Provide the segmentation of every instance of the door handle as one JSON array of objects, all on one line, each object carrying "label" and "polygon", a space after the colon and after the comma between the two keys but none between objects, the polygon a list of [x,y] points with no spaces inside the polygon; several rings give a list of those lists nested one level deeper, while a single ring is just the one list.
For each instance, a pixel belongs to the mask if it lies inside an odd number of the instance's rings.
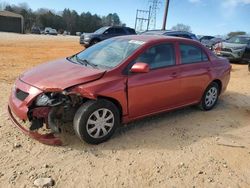
[{"label": "door handle", "polygon": [[207,71],[211,72],[209,71],[213,70],[209,67],[207,67]]},{"label": "door handle", "polygon": [[177,76],[177,72],[173,72],[172,74],[171,72],[171,77],[176,78]]}]

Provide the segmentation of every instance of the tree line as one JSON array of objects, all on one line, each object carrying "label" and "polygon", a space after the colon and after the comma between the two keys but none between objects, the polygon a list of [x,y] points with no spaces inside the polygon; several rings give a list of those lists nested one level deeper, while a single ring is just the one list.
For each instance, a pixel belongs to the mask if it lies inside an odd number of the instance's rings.
[{"label": "tree line", "polygon": [[117,13],[111,13],[106,16],[100,16],[96,14],[92,14],[89,12],[83,12],[79,14],[74,10],[67,9],[67,8],[60,12],[56,12],[49,9],[41,8],[35,11],[28,7],[27,3],[23,3],[18,5],[5,5],[3,9],[7,11],[10,11],[15,13],[20,14],[24,17],[24,24],[25,32],[30,32],[33,26],[43,29],[46,27],[51,27],[62,33],[65,31],[67,31],[74,35],[78,32],[92,32],[98,29],[103,26],[119,25],[123,25]]}]

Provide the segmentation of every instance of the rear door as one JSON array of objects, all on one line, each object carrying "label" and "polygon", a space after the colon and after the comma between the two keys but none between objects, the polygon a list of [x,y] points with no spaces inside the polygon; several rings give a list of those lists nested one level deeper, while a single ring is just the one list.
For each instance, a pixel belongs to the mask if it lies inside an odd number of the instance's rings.
[{"label": "rear door", "polygon": [[165,43],[163,44],[159,44],[149,48],[136,59],[133,63],[139,62],[143,62],[149,64],[151,70],[147,73],[133,73],[128,76],[128,103],[129,115],[131,118],[146,115],[152,113],[159,112],[166,109],[178,106],[179,102],[180,83],[178,77],[178,66],[176,66],[175,45],[170,43]]},{"label": "rear door", "polygon": [[199,102],[202,96],[204,91],[209,83],[211,79],[211,68],[212,70],[211,64],[207,55],[203,49],[199,46],[194,44],[186,43],[180,43],[179,46],[180,60],[181,64],[179,65],[180,69],[180,73],[179,75],[180,79],[180,83],[182,95],[181,100],[182,104],[185,105]]},{"label": "rear door", "polygon": [[126,35],[127,34],[125,30],[123,29],[125,28],[115,28],[115,36],[119,36]]}]

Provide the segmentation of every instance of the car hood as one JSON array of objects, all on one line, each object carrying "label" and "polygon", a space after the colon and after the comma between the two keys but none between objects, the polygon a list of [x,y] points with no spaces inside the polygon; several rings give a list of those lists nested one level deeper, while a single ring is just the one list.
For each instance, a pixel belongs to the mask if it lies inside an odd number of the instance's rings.
[{"label": "car hood", "polygon": [[84,35],[83,33],[81,37],[87,38],[91,38],[96,37],[101,35],[94,33],[84,33]]},{"label": "car hood", "polygon": [[59,59],[61,60],[52,61],[38,66],[26,72],[20,76],[20,80],[28,84],[36,87],[44,91],[60,91],[72,86],[96,80],[101,78],[105,72],[104,70],[95,69],[91,67],[87,67],[83,65],[74,64],[66,59]]},{"label": "car hood", "polygon": [[230,48],[234,49],[235,48],[241,48],[242,47],[243,48],[247,46],[247,44],[240,44],[234,43],[222,42],[223,49],[224,48]]}]

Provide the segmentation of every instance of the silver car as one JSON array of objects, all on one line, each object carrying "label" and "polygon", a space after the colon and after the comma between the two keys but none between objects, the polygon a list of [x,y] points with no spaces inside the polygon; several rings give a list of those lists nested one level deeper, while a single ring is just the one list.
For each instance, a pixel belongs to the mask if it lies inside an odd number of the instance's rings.
[{"label": "silver car", "polygon": [[219,43],[214,47],[214,51],[218,56],[222,56],[234,61],[240,61],[244,60],[245,61],[249,61],[250,59],[246,58],[247,57],[245,53],[246,53],[248,48],[250,44],[250,36],[248,35],[236,35],[238,36],[234,36],[223,42]]}]

